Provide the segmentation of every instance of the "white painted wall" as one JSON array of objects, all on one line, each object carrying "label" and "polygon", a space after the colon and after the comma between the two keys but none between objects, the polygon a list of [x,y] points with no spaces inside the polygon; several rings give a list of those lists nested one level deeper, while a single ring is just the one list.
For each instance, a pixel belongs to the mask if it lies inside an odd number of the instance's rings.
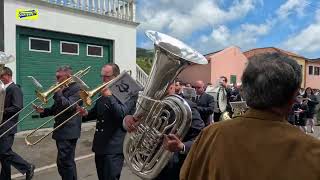
[{"label": "white painted wall", "polygon": [[[4,0],[4,35],[5,53],[16,55],[16,25],[21,26],[30,27],[54,31],[87,36],[100,38],[114,40],[114,62],[118,64],[122,70],[131,70],[133,73],[133,77],[135,77],[136,71],[136,28],[137,24],[127,24],[109,20],[110,19],[93,15],[88,15],[88,13],[79,11],[68,11],[50,4],[46,5],[35,3],[22,2],[22,0]],[[34,21],[22,20],[16,20],[16,9],[20,8],[35,8],[39,10],[39,19]],[[16,62],[6,65],[14,70],[14,80],[16,80]]]}]

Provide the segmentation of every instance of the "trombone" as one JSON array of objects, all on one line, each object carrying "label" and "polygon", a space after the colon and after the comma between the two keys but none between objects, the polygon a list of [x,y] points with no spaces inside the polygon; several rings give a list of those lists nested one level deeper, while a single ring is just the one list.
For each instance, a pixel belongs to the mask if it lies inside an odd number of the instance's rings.
[{"label": "trombone", "polygon": [[[123,71],[120,75],[108,82],[104,83],[101,85],[90,91],[87,91],[86,88],[82,88],[80,91],[80,99],[70,105],[62,111],[57,114],[53,117],[48,120],[41,125],[30,133],[25,137],[25,142],[28,146],[32,146],[37,144],[40,142],[59,128],[68,122],[74,117],[78,115],[80,112],[75,113],[56,127],[52,130],[40,138],[32,142],[29,138],[41,128],[57,117],[59,116],[77,104],[81,101],[83,101],[86,107],[87,107],[91,106],[94,102],[101,98],[103,96],[100,96],[96,99],[93,102],[91,98],[94,96],[103,89],[103,88],[112,86],[113,84],[123,77],[125,73]],[[72,76],[73,81],[78,82],[82,87],[88,87],[80,78],[76,76]]]},{"label": "trombone", "polygon": [[[1,124],[0,123],[0,128],[6,124],[10,121],[20,113],[25,110],[25,109],[31,105],[34,105],[34,102],[38,100],[39,100],[43,103],[37,106],[41,106],[47,103],[50,98],[54,97],[50,95],[57,90],[59,88],[64,85],[66,85],[72,82],[73,82],[73,78],[71,77],[64,81],[55,85],[51,86],[48,90],[44,92],[39,92],[41,91],[37,90],[36,91],[37,98],[36,98],[30,102],[23,108],[16,113],[7,120]],[[24,116],[16,123],[15,124],[0,135],[0,139],[2,137],[19,124],[23,121],[30,115],[34,112],[35,112],[35,109],[34,109],[30,111]],[[88,67],[75,73],[73,76],[80,78],[86,75],[90,70],[91,66]]]},{"label": "trombone", "polygon": [[[96,100],[92,101],[91,97],[95,96],[96,94],[104,88],[107,87],[109,88],[110,87],[116,82],[120,79],[122,79],[126,73],[129,73],[131,76],[131,70],[129,71],[124,71],[121,73],[115,78],[108,82],[104,83],[101,85],[90,91],[87,91],[82,89],[80,92],[80,97],[83,101],[83,102],[87,107],[92,105],[93,103],[94,102],[100,98],[102,97],[100,95]],[[80,79],[76,77],[74,77],[74,80],[79,83],[83,85],[81,86],[86,86],[86,84]]]}]

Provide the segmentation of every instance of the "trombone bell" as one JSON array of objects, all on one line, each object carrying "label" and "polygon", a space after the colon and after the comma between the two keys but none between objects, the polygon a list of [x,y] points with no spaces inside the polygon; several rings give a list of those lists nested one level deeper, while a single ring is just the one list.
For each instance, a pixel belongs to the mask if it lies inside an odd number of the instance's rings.
[{"label": "trombone bell", "polygon": [[92,99],[90,98],[92,93],[91,92],[91,91],[80,90],[80,97],[85,105],[87,106],[91,106],[92,104]]},{"label": "trombone bell", "polygon": [[110,81],[106,83],[104,83],[100,86],[99,86],[96,88],[90,91],[81,90],[80,93],[80,98],[82,99],[86,106],[90,106],[92,105],[92,101],[91,97],[93,97],[95,95],[105,87],[112,82],[113,82],[115,81]]},{"label": "trombone bell", "polygon": [[[86,106],[90,106],[92,105],[92,101],[91,97],[95,96],[97,93],[107,86],[108,87],[112,86],[112,84],[113,84],[123,77],[124,77],[125,73],[129,72],[128,71],[124,71],[121,73],[115,78],[108,82],[104,83],[101,85],[90,91],[89,91],[82,89],[80,92],[80,97],[83,101]],[[85,84],[81,79],[77,78],[74,78],[72,79],[80,84]]]},{"label": "trombone bell", "polygon": [[46,92],[40,93],[42,92],[36,91],[36,95],[39,100],[46,104],[48,101],[48,93]]}]

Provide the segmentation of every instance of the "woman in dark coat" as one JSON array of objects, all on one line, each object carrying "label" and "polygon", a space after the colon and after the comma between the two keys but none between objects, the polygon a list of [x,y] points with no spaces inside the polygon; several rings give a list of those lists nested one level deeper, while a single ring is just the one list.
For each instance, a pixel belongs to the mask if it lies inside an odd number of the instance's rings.
[{"label": "woman in dark coat", "polygon": [[315,95],[314,94],[313,90],[310,87],[306,88],[305,93],[305,94],[302,96],[308,100],[308,110],[306,114],[307,124],[310,124],[311,128],[311,133],[315,132],[314,131],[314,126],[315,112],[316,105],[319,103]]},{"label": "woman in dark coat", "polygon": [[306,124],[306,115],[308,111],[308,104],[307,106],[308,101],[306,100],[303,101],[303,99],[301,95],[300,95],[298,96],[297,97],[296,102],[293,106],[292,110],[294,122],[293,121],[294,125],[295,125],[304,132],[307,133]]}]

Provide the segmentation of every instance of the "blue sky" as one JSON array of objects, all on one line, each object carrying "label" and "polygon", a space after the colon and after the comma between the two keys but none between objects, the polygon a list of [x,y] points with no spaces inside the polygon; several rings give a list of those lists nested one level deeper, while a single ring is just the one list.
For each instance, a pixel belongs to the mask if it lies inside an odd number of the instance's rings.
[{"label": "blue sky", "polygon": [[190,46],[204,54],[222,49],[232,45],[240,47],[242,51],[254,48],[273,46],[294,52],[309,58],[320,58],[320,1],[316,0],[136,0],[136,18],[139,23],[137,34],[137,47],[153,48],[152,42],[144,35],[144,31],[149,29],[159,31],[175,37],[183,41]]}]

